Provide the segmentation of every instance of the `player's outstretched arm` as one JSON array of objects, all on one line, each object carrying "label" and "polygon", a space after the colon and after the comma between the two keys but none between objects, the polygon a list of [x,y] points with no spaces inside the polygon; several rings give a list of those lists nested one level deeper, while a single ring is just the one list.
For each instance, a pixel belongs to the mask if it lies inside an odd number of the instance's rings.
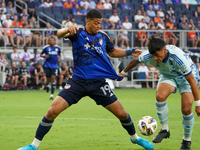
[{"label": "player's outstretched arm", "polygon": [[79,28],[76,26],[72,26],[74,25],[70,26],[69,28],[63,28],[58,30],[57,32],[57,36],[60,38],[67,37],[76,33],[76,32]]},{"label": "player's outstretched arm", "polygon": [[200,116],[200,100],[198,87],[193,75],[194,74],[192,74],[188,75],[186,78],[185,76],[186,79],[189,83],[191,87],[192,92],[194,97],[195,103],[194,101],[196,108],[195,109],[197,116]]},{"label": "player's outstretched arm", "polygon": [[118,76],[123,77],[125,76],[127,72],[138,65],[139,63],[136,57],[135,59],[128,64],[126,68],[125,66],[125,69],[121,71],[118,75]]},{"label": "player's outstretched arm", "polygon": [[127,50],[116,48],[115,49],[113,52],[108,52],[108,55],[111,57],[115,58],[119,58],[131,55],[135,57],[137,57],[143,52],[139,50],[138,51],[137,46],[136,48],[128,49]]}]

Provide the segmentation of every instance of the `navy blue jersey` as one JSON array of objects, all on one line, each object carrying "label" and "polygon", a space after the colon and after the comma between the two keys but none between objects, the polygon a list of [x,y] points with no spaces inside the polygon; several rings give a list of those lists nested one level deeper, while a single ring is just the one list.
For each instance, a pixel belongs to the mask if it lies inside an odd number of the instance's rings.
[{"label": "navy blue jersey", "polygon": [[76,34],[71,35],[68,37],[72,43],[73,51],[74,67],[73,74],[73,78],[86,79],[103,79],[107,78],[114,79],[114,80],[119,77],[118,76],[109,61],[107,56],[107,52],[111,52],[115,50],[112,43],[106,33],[100,31],[98,34],[92,35],[88,33],[85,29],[81,28],[79,28],[79,29],[76,33]]},{"label": "navy blue jersey", "polygon": [[43,48],[43,50],[41,54],[49,55],[49,58],[46,59],[44,64],[44,68],[58,68],[58,61],[57,63],[58,59],[59,54],[60,56],[61,51],[59,46],[55,45],[54,47],[49,47],[51,46],[47,45]]}]

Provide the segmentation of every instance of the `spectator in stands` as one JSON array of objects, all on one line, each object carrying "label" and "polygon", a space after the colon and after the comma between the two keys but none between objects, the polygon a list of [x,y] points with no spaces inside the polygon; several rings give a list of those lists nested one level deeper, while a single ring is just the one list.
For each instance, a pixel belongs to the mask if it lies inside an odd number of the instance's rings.
[{"label": "spectator in stands", "polygon": [[109,18],[107,17],[105,18],[104,18],[101,25],[101,29],[110,29]]},{"label": "spectator in stands", "polygon": [[86,15],[88,11],[86,4],[84,4],[81,10],[81,14],[84,15]]},{"label": "spectator in stands", "polygon": [[170,21],[171,19],[174,24],[176,23],[176,19],[175,14],[171,14],[173,15],[170,17]]},{"label": "spectator in stands", "polygon": [[124,28],[124,29],[131,30],[132,28],[132,24],[133,23],[129,22],[129,19],[126,15],[125,17],[124,21],[125,20],[122,24]]},{"label": "spectator in stands", "polygon": [[[134,17],[134,21],[137,22],[141,22],[141,20],[145,17],[141,14],[141,10],[137,10],[137,13]],[[149,17],[149,19],[150,19],[150,18]]]},{"label": "spectator in stands", "polygon": [[46,85],[47,79],[45,75],[44,71],[41,64],[39,63],[38,63],[34,65],[34,69],[32,73],[31,71],[31,80],[33,81],[31,81],[34,85],[35,83],[36,88],[39,89],[40,88],[39,85],[39,80],[42,80],[43,83],[42,84],[43,86]]},{"label": "spectator in stands", "polygon": [[72,0],[69,0],[63,4],[63,8],[68,8],[73,9],[73,5],[71,1]]},{"label": "spectator in stands", "polygon": [[122,48],[126,48],[126,46],[128,50],[129,49],[129,45],[128,32],[125,30],[124,30],[123,26],[119,31],[118,38],[120,43],[120,47]]},{"label": "spectator in stands", "polygon": [[131,10],[131,8],[129,4],[128,4],[126,0],[122,0],[121,7],[122,10]]},{"label": "spectator in stands", "polygon": [[171,18],[170,20],[166,25],[166,29],[168,26],[170,30],[172,30],[174,26],[173,20]]},{"label": "spectator in stands", "polygon": [[102,0],[99,0],[96,6],[97,9],[104,9],[104,6]]},{"label": "spectator in stands", "polygon": [[119,29],[123,28],[122,21],[120,19],[115,26],[115,29]]},{"label": "spectator in stands", "polygon": [[160,18],[158,11],[156,14],[156,17],[154,17],[154,22],[157,23],[161,20],[161,16]]},{"label": "spectator in stands", "polygon": [[2,9],[0,13],[1,19],[2,21],[6,20],[6,14],[4,14],[4,10]]},{"label": "spectator in stands", "polygon": [[[159,74],[158,69],[153,66],[154,65],[149,64],[148,68],[149,72],[148,76],[149,75],[148,77],[152,79],[157,80],[159,79]],[[156,87],[156,81],[154,81],[153,86],[154,87]]]},{"label": "spectator in stands", "polygon": [[9,11],[10,13],[10,9],[13,9],[15,14],[16,13],[17,13],[16,9],[14,8],[12,3],[13,2],[9,1],[6,8],[8,13]]},{"label": "spectator in stands", "polygon": [[11,64],[12,78],[12,83],[14,87],[17,87],[18,83],[19,75],[18,71],[19,71],[17,67],[16,67],[17,65],[15,64],[17,63],[13,61]]},{"label": "spectator in stands", "polygon": [[6,16],[6,20],[3,20],[3,24],[6,23],[8,24],[8,28],[10,28],[12,25],[12,20],[10,18],[10,14],[7,14]]},{"label": "spectator in stands", "polygon": [[[153,31],[149,31],[148,33],[148,37],[152,36],[152,35],[156,33]],[[155,26],[151,25],[150,24],[149,30],[155,30]]]},{"label": "spectator in stands", "polygon": [[162,19],[160,19],[160,21],[158,23],[156,27],[156,29],[161,28],[163,31],[165,29],[165,25]]},{"label": "spectator in stands", "polygon": [[84,0],[81,0],[80,2],[80,6],[82,9],[85,4],[86,6],[85,5],[86,9],[89,9],[89,5],[88,1]]},{"label": "spectator in stands", "polygon": [[157,0],[152,0],[151,3],[152,7],[153,5],[153,10],[156,11],[158,11],[160,6],[157,2]]},{"label": "spectator in stands", "polygon": [[115,31],[113,31],[115,28],[115,24],[113,22],[109,21],[109,29],[111,30],[107,31],[108,36],[109,34],[110,40],[113,44],[114,43],[116,35]]},{"label": "spectator in stands", "polygon": [[48,45],[49,37],[52,37],[50,36],[54,37],[56,44],[57,46],[58,42],[58,38],[55,34],[53,30],[52,32],[52,29],[50,23],[46,23],[45,34],[45,44]]},{"label": "spectator in stands", "polygon": [[[17,46],[13,46],[13,52],[11,54],[11,60],[17,60],[22,61],[21,55],[17,52]],[[18,63],[17,65],[19,65]]]},{"label": "spectator in stands", "polygon": [[198,41],[196,32],[194,30],[194,26],[193,26],[189,29],[193,31],[189,31],[187,35],[187,39],[192,42],[192,47],[196,48],[197,46]]},{"label": "spectator in stands", "polygon": [[36,23],[36,19],[33,15],[29,20],[29,24],[30,28],[34,28],[34,24]]},{"label": "spectator in stands", "polygon": [[141,4],[140,9],[143,16],[145,11],[146,13],[145,7],[144,9],[144,5],[142,5]]},{"label": "spectator in stands", "polygon": [[173,4],[181,4],[181,0],[173,0]]},{"label": "spectator in stands", "polygon": [[152,25],[154,30],[155,28],[155,24],[153,20],[149,20],[151,21],[148,23],[148,28],[149,30],[151,25]]},{"label": "spectator in stands", "polygon": [[104,5],[103,3],[104,9],[112,9],[112,6],[110,2],[108,1],[110,0],[105,0],[105,1]]},{"label": "spectator in stands", "polygon": [[54,7],[57,8],[63,8],[63,4],[62,4],[61,0],[56,0],[54,3]]},{"label": "spectator in stands", "polygon": [[[196,31],[197,35],[197,41],[198,39],[197,46],[199,47],[200,47],[200,27],[199,25],[197,32]],[[198,45],[199,45],[199,46],[198,46]]]},{"label": "spectator in stands", "polygon": [[77,26],[77,24],[75,20],[75,18],[73,18],[71,19],[72,25]]},{"label": "spectator in stands", "polygon": [[158,27],[156,34],[156,38],[164,39],[163,33],[164,34],[161,28],[162,27]]},{"label": "spectator in stands", "polygon": [[[22,32],[22,30],[14,29],[15,36],[14,37],[16,41],[16,45],[19,46],[20,44],[22,48],[24,45],[24,40]],[[15,24],[15,28],[19,28],[19,24],[17,21]]]},{"label": "spectator in stands", "polygon": [[[4,34],[5,43],[6,45],[10,45],[10,42],[13,47],[14,45],[14,31],[11,29],[4,29],[3,31],[2,29],[2,33]],[[6,21],[4,24],[4,28],[8,28],[8,24]]]},{"label": "spectator in stands", "polygon": [[4,53],[0,53],[0,63],[2,63],[6,66],[8,63],[6,59],[5,60],[5,56]]},{"label": "spectator in stands", "polygon": [[96,3],[92,0],[88,0],[89,5],[89,9],[95,9],[96,7]]},{"label": "spectator in stands", "polygon": [[194,30],[196,30],[196,26],[195,26],[192,18],[189,19],[188,28],[191,29],[189,28],[194,27]]},{"label": "spectator in stands", "polygon": [[143,26],[145,29],[149,29],[148,28],[147,22],[146,24],[144,17],[142,20],[138,25],[138,29],[142,29]]},{"label": "spectator in stands", "polygon": [[[140,63],[140,66],[138,68],[138,72],[145,72],[145,74],[146,80],[148,80],[148,76],[149,70],[147,66],[143,63]],[[147,81],[146,82],[146,88],[149,88],[149,82]]]},{"label": "spectator in stands", "polygon": [[143,47],[145,46],[146,48],[148,40],[146,31],[144,26],[143,26],[140,31],[137,32],[137,37],[140,42],[140,47],[144,48]]},{"label": "spectator in stands", "polygon": [[144,12],[143,15],[146,23],[149,23],[151,19],[150,18],[147,14],[148,13]]},{"label": "spectator in stands", "polygon": [[27,84],[28,80],[30,77],[30,73],[28,68],[26,68],[26,64],[25,61],[21,61],[21,67],[20,67],[18,72],[19,76],[19,80],[23,81],[24,85],[24,89],[28,89]]},{"label": "spectator in stands", "polygon": [[[63,28],[67,28],[71,26],[72,24],[71,19],[68,15],[65,20],[62,21],[61,27]],[[77,3],[77,5],[78,5],[78,4]]]},{"label": "spectator in stands", "polygon": [[165,0],[165,4],[173,4],[173,0]]},{"label": "spectator in stands", "polygon": [[77,3],[80,7],[80,1],[79,0],[75,0],[72,2],[73,8],[74,8]]},{"label": "spectator in stands", "polygon": [[82,15],[80,6],[78,5],[80,4],[75,4],[75,6],[72,11],[73,15]]},{"label": "spectator in stands", "polygon": [[172,14],[174,14],[174,11],[172,7],[173,6],[170,6],[168,11],[167,12],[171,18]]},{"label": "spectator in stands", "polygon": [[170,20],[170,18],[168,14],[165,14],[164,21],[165,24],[169,22]]},{"label": "spectator in stands", "polygon": [[195,25],[198,30],[200,26],[200,17],[199,19],[198,17],[197,22]]},{"label": "spectator in stands", "polygon": [[12,23],[12,27],[15,27],[15,25],[17,22],[19,27],[18,17],[19,16],[15,15],[13,20]]},{"label": "spectator in stands", "polygon": [[189,21],[185,13],[183,13],[182,16],[179,21],[181,22],[183,18],[184,18],[187,23],[189,22]]},{"label": "spectator in stands", "polygon": [[45,0],[44,5],[45,8],[54,7],[54,4],[49,0]]},{"label": "spectator in stands", "polygon": [[[165,41],[167,45],[168,45],[171,41],[172,45],[176,45],[177,39],[177,38],[173,32],[165,32],[165,38],[166,40]],[[166,30],[170,30],[170,27],[168,26],[167,25]]]},{"label": "spectator in stands", "polygon": [[31,48],[33,35],[28,24],[23,24],[23,29],[24,27],[23,34],[24,38],[25,36],[25,40],[26,46],[27,44],[29,48],[30,46]]},{"label": "spectator in stands", "polygon": [[30,0],[26,2],[28,9],[28,13],[31,17],[34,16],[35,16],[35,9],[36,5],[34,1],[35,0]]},{"label": "spectator in stands", "polygon": [[162,7],[159,7],[159,10],[157,12],[162,19],[163,19],[165,14],[164,13],[162,10]]},{"label": "spectator in stands", "polygon": [[194,15],[197,19],[198,18],[200,17],[200,5],[199,6],[198,4],[197,9],[194,13]]},{"label": "spectator in stands", "polygon": [[21,17],[19,24],[19,28],[20,26],[22,28],[24,24],[28,24],[28,22],[25,16]]},{"label": "spectator in stands", "polygon": [[119,0],[115,0],[113,4],[112,2],[112,8],[113,10],[117,10],[121,8],[120,7]]},{"label": "spectator in stands", "polygon": [[10,14],[10,19],[13,20],[14,20],[14,16],[18,14],[15,14],[13,9],[10,9],[9,16]]},{"label": "spectator in stands", "polygon": [[185,30],[189,29],[188,28],[188,23],[187,23],[185,18],[182,18],[181,24],[180,22],[179,24],[179,28]]},{"label": "spectator in stands", "polygon": [[147,11],[147,15],[151,18],[153,19],[156,15],[155,11],[153,10],[153,6],[151,5],[150,4]]},{"label": "spectator in stands", "polygon": [[118,15],[117,14],[117,10],[113,10],[113,14],[114,15],[110,16],[109,21],[111,21],[115,23],[117,23],[120,19]]},{"label": "spectator in stands", "polygon": [[148,0],[144,5],[145,10],[149,10],[148,9],[151,4],[151,0]]},{"label": "spectator in stands", "polygon": [[44,0],[39,0],[38,4],[37,2],[37,7],[42,8],[40,7],[45,7],[45,3]]},{"label": "spectator in stands", "polygon": [[29,15],[26,10],[27,9],[23,9],[21,15],[20,13],[20,18],[25,17],[27,21],[29,19]]},{"label": "spectator in stands", "polygon": [[176,36],[177,43],[176,41],[176,46],[180,46],[178,45],[177,45],[180,38],[180,33],[178,32],[176,32],[177,28],[176,24],[173,28],[173,29],[175,32],[172,33]]},{"label": "spectator in stands", "polygon": [[6,12],[7,14],[7,10],[5,6],[5,3],[2,3],[0,9],[1,11],[3,8],[5,14]]},{"label": "spectator in stands", "polygon": [[59,89],[62,90],[63,89],[62,85],[63,83],[63,79],[64,79],[68,80],[71,76],[68,71],[67,63],[65,62],[63,63],[62,63],[61,67],[59,69]]}]

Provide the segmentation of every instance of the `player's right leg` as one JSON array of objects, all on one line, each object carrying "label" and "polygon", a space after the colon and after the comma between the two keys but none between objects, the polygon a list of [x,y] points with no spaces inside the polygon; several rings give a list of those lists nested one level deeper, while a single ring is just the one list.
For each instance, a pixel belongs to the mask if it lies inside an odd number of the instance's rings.
[{"label": "player's right leg", "polygon": [[55,118],[63,111],[69,107],[69,105],[67,101],[61,97],[59,96],[57,96],[53,102],[46,115],[44,116],[39,125],[36,132],[35,138],[32,143],[32,144],[26,146],[18,149],[19,150],[37,150],[43,138],[48,132],[51,128],[53,124]]},{"label": "player's right leg", "polygon": [[168,115],[169,113],[167,103],[166,101],[168,96],[173,92],[175,91],[175,87],[170,84],[166,83],[159,83],[157,87],[156,96],[156,110],[158,115],[159,121],[162,127],[161,131],[160,131],[156,137],[154,137],[152,141],[155,143],[159,143],[165,138],[169,138],[170,136],[170,132],[168,126]]}]

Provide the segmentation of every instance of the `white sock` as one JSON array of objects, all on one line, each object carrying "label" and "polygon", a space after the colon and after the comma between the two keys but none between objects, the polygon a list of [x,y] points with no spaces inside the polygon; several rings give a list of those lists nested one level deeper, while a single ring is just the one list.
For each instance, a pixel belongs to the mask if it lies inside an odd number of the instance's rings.
[{"label": "white sock", "polygon": [[140,137],[137,135],[137,133],[135,133],[135,134],[130,136],[133,141],[134,141]]},{"label": "white sock", "polygon": [[51,94],[50,97],[53,97],[53,94]]},{"label": "white sock", "polygon": [[41,142],[41,141],[36,138],[35,137],[32,143],[34,145],[35,145],[36,148],[38,148]]},{"label": "white sock", "polygon": [[162,130],[166,130],[169,131],[168,124],[161,124],[162,128]]}]

